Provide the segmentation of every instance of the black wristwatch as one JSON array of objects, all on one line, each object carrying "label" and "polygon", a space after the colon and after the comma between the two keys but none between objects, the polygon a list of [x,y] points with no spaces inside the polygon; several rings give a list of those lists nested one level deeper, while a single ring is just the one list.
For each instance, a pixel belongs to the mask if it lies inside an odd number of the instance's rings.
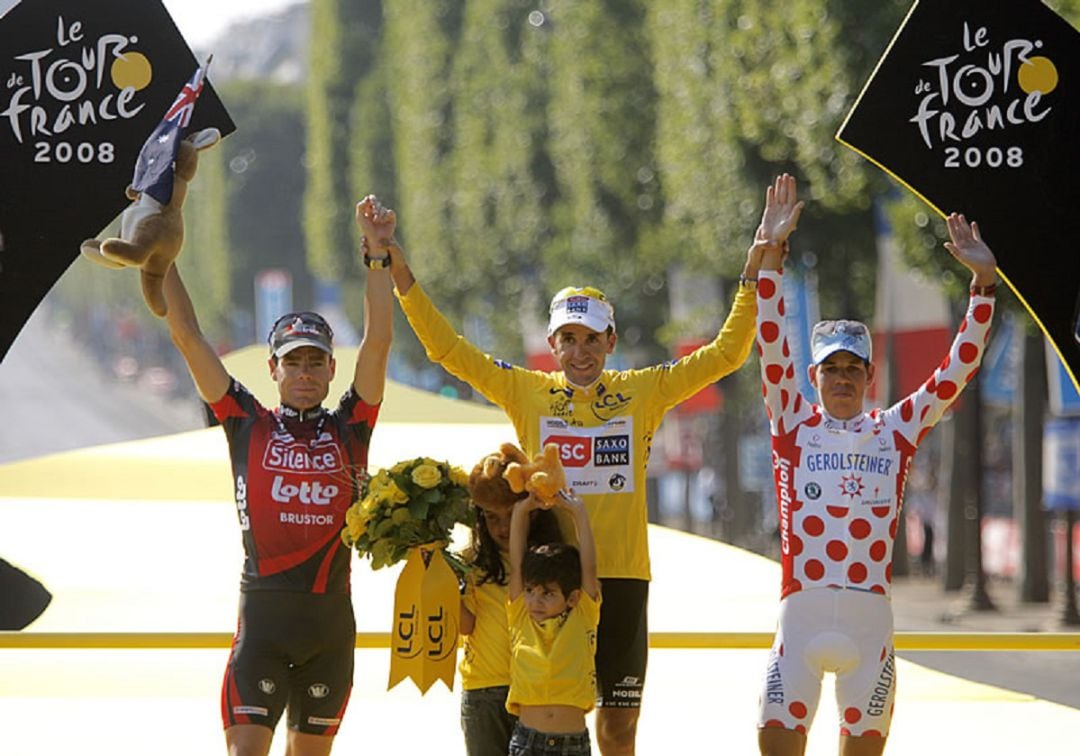
[{"label": "black wristwatch", "polygon": [[382,257],[372,257],[365,253],[363,256],[363,264],[369,269],[375,270],[389,268],[391,263],[389,255]]}]

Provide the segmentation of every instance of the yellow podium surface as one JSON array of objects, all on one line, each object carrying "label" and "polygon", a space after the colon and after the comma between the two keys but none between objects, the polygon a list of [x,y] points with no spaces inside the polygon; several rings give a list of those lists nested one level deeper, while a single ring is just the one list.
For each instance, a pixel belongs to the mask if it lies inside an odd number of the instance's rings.
[{"label": "yellow podium surface", "polygon": [[[26,632],[232,633],[235,629],[241,547],[222,430],[208,429],[166,437],[87,449],[0,466],[0,555],[40,579],[54,595],[52,605]],[[223,753],[218,693],[228,648],[172,649],[17,648],[0,644],[0,755],[45,756],[64,754],[155,754],[160,756]],[[983,756],[1058,753],[1080,727],[1080,710],[949,676],[900,660],[898,667],[898,702],[887,754],[979,753]],[[756,702],[767,650],[652,649],[638,741],[639,754],[756,753]],[[655,579],[651,588],[650,621],[652,632],[772,632],[776,614],[780,567],[771,561],[727,545],[654,526],[649,530]],[[458,714],[458,694],[437,683],[424,697],[408,684],[387,692],[388,648],[359,648],[354,692],[334,752],[342,754],[464,754]],[[422,454],[468,466],[513,435],[509,425],[490,412],[478,423],[471,407],[461,416],[441,424],[432,409],[427,419],[384,414],[372,441],[373,468]],[[375,572],[357,559],[352,580],[358,628],[362,633],[389,633],[394,587],[401,565]],[[815,756],[836,753],[837,725],[829,677],[806,752]],[[272,753],[284,753],[284,738],[279,730]]]}]

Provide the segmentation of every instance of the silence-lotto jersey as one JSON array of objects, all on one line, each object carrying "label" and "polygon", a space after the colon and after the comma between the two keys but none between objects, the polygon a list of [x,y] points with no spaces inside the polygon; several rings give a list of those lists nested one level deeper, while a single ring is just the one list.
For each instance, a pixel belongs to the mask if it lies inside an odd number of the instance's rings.
[{"label": "silence-lotto jersey", "polygon": [[416,283],[400,298],[404,312],[431,359],[471,385],[508,414],[525,452],[535,456],[547,443],[558,443],[569,486],[584,499],[597,542],[598,576],[609,578],[651,579],[648,553],[645,478],[652,438],[666,411],[741,366],[752,348],[755,311],[754,292],[741,287],[722,330],[712,342],[676,362],[637,370],[605,370],[591,387],[584,389],[568,383],[564,374],[528,370],[493,359],[457,334]]},{"label": "silence-lotto jersey", "polygon": [[233,379],[228,393],[211,408],[223,426],[229,444],[236,502],[245,553],[241,590],[284,590],[317,593],[349,593],[349,551],[340,540],[346,510],[358,496],[357,475],[366,471],[368,446],[379,409],[363,402],[351,387],[335,411],[319,411],[302,420],[285,407],[270,412],[249,391]]},{"label": "silence-lotto jersey", "polygon": [[843,587],[890,595],[892,551],[907,473],[916,448],[978,370],[989,334],[994,304],[993,297],[973,296],[947,358],[917,390],[886,410],[875,409],[843,422],[830,417],[821,406],[804,400],[798,389],[786,334],[780,272],[761,271],[758,287],[758,338],[764,394],[772,438],[772,457],[781,535],[782,571],[782,596],[810,588]]}]

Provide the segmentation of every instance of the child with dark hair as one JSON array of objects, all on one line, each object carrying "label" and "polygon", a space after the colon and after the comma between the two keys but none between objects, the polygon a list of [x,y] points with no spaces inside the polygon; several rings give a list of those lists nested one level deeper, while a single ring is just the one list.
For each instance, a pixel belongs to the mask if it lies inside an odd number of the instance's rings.
[{"label": "child with dark hair", "polygon": [[[561,491],[550,504],[532,496],[515,504],[510,527],[510,569],[508,614],[511,640],[511,683],[506,705],[508,710],[519,717],[510,742],[509,756],[540,755],[578,756],[591,754],[590,739],[584,716],[594,707],[597,695],[595,665],[596,635],[601,600],[593,535],[583,500],[568,491]],[[558,543],[528,547],[526,535],[531,512],[557,506],[569,513],[575,525],[579,547]]]},{"label": "child with dark hair", "polygon": [[[461,721],[468,756],[506,756],[516,719],[505,707],[510,681],[510,637],[506,611],[509,570],[509,541],[511,514],[515,503],[528,495],[514,492],[502,475],[510,461],[501,451],[488,456],[475,466],[470,476],[469,491],[477,507],[476,523],[472,528],[470,542],[462,556],[473,568],[467,575],[461,610],[461,631],[463,638],[463,653],[459,668],[462,680]],[[562,540],[554,512],[537,508],[530,517],[528,540],[529,544],[543,544]]]}]

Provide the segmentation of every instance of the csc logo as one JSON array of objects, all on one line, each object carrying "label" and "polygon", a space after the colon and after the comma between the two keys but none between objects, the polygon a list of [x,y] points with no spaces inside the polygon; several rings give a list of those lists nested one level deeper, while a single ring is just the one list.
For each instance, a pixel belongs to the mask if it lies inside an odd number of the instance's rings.
[{"label": "csc logo", "polygon": [[543,441],[543,445],[553,443],[558,445],[562,464],[566,467],[584,467],[591,461],[592,453],[592,439],[572,436],[551,436]]}]

